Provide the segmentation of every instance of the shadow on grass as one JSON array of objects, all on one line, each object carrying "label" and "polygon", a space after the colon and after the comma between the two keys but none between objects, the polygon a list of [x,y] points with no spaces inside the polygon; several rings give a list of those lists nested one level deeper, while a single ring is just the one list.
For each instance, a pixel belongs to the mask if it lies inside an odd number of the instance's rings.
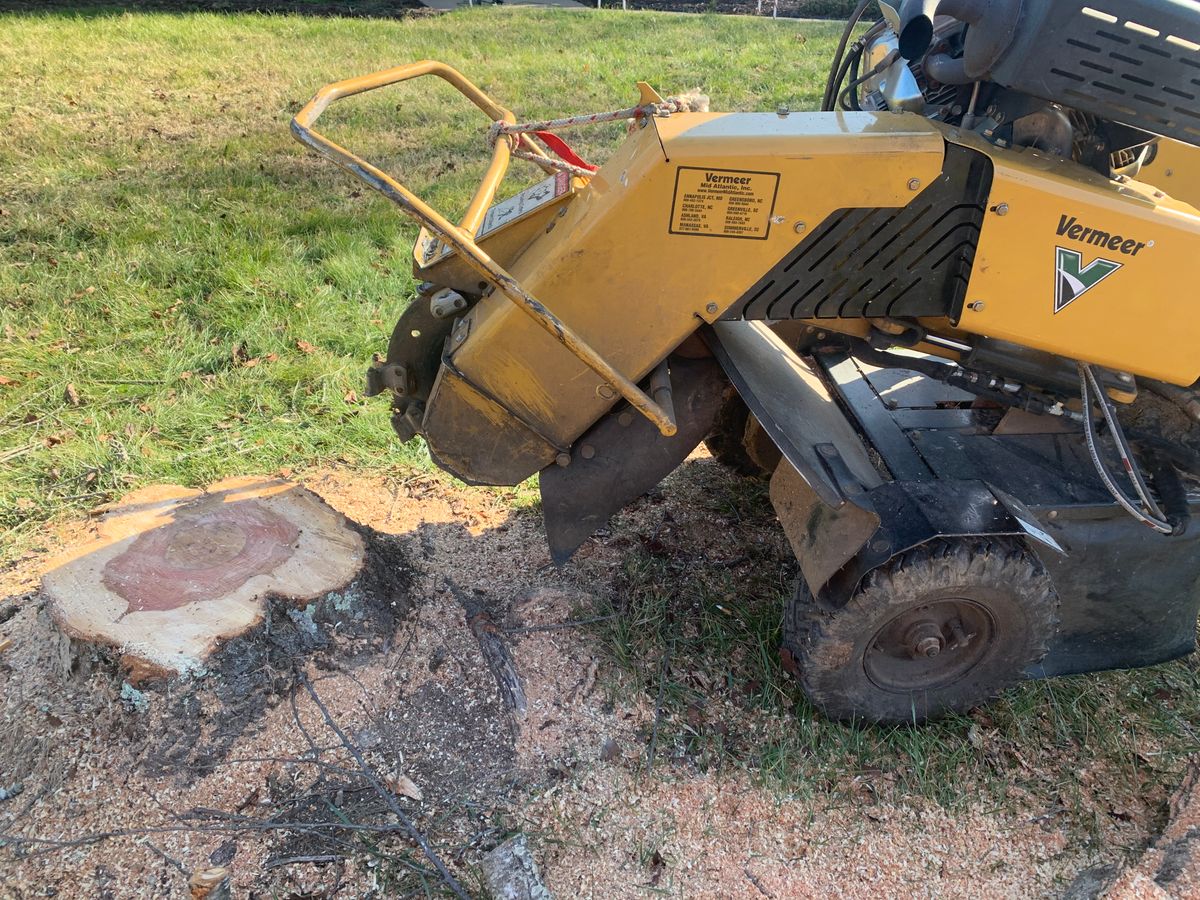
[{"label": "shadow on grass", "polygon": [[285,14],[330,17],[403,18],[429,10],[418,0],[315,0],[127,0],[121,3],[110,0],[0,0],[0,13],[74,14],[88,16],[116,15],[124,12],[175,13],[201,12]]}]

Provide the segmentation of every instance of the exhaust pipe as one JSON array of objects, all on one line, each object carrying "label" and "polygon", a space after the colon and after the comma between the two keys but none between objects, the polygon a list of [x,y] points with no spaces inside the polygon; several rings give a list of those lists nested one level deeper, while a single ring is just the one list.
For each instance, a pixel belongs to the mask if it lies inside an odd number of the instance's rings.
[{"label": "exhaust pipe", "polygon": [[[1012,42],[1022,10],[1022,0],[904,0],[900,6],[899,52],[907,60],[919,60],[927,54],[934,36],[934,20],[937,15],[949,16],[970,25],[963,57],[962,76],[964,82],[980,79],[996,64]],[[958,67],[947,65],[947,61],[938,60],[944,74],[958,74]],[[960,83],[953,80],[944,83]]]}]

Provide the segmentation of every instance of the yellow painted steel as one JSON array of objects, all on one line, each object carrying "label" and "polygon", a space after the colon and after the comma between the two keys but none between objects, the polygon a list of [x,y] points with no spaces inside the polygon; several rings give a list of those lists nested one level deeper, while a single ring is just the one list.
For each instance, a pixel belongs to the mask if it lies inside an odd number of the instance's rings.
[{"label": "yellow painted steel", "polygon": [[[964,310],[957,324],[963,331],[1003,339],[1065,357],[1180,385],[1191,385],[1200,376],[1200,312],[1188,273],[1200,250],[1200,214],[1193,207],[1140,182],[1114,182],[1075,163],[1048,158],[1032,150],[1002,150],[972,139],[970,144],[992,156],[994,172],[990,198],[976,252]],[[1059,248],[1079,254],[1084,268],[1099,259],[1120,267],[1056,312],[1056,264]]]},{"label": "yellow painted steel", "polygon": [[1174,197],[1200,209],[1200,148],[1169,139],[1161,139],[1156,146],[1154,158],[1139,176],[1139,180],[1152,184]]},{"label": "yellow painted steel", "polygon": [[[433,75],[451,84],[494,120],[515,124],[514,114],[500,106],[453,68],[437,61],[423,61],[327,85],[294,117],[291,128],[296,138],[384,195],[438,236],[528,318],[570,352],[657,426],[662,435],[671,436],[677,431],[673,418],[551,311],[475,244],[474,238],[510,162],[510,147],[506,141],[496,141],[491,163],[461,222],[457,226],[432,209],[391,176],[312,129],[316,120],[333,101],[418,77]],[[545,156],[524,134],[520,141]]]},{"label": "yellow painted steel", "polygon": [[[716,320],[767,270],[836,209],[857,206],[902,206],[941,173],[945,145],[939,132],[921,117],[888,113],[792,114],[788,115],[683,113],[657,119],[635,132],[580,192],[550,233],[533,243],[511,266],[513,276],[550,306],[620,371],[639,381],[703,322]],[[469,336],[451,351],[452,364],[476,388],[504,400],[514,416],[548,438],[544,459],[554,459],[554,446],[568,446],[614,402],[600,379],[494,295],[484,299],[467,315]],[[778,183],[769,208],[748,215],[753,225],[728,224],[734,235],[678,233],[677,180],[681,169],[706,171],[763,184]],[[451,444],[462,421],[442,422],[437,391],[429,402],[424,431],[432,447]]]}]

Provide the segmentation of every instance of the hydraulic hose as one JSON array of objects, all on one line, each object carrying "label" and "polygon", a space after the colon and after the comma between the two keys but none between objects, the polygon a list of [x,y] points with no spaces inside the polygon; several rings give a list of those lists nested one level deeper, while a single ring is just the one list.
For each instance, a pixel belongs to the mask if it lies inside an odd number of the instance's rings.
[{"label": "hydraulic hose", "polygon": [[854,29],[865,12],[874,0],[860,0],[847,22],[832,60],[829,74],[822,102],[821,111],[833,111],[838,85],[845,74],[841,69],[844,55]]}]

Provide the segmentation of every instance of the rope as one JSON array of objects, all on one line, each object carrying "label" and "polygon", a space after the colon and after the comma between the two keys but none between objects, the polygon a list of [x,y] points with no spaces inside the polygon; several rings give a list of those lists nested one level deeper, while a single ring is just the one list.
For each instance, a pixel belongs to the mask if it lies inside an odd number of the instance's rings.
[{"label": "rope", "polygon": [[[660,103],[651,103],[619,110],[522,123],[494,122],[488,133],[488,147],[493,147],[502,136],[509,141],[511,156],[544,165],[582,177],[591,177],[599,167],[589,165],[576,155],[565,142],[550,133],[556,130],[599,124],[607,122],[631,119],[647,119],[651,117],[667,117],[674,113],[688,111],[688,103],[682,99],[671,97]],[[544,157],[521,147],[522,135],[534,135],[560,158]]]}]

